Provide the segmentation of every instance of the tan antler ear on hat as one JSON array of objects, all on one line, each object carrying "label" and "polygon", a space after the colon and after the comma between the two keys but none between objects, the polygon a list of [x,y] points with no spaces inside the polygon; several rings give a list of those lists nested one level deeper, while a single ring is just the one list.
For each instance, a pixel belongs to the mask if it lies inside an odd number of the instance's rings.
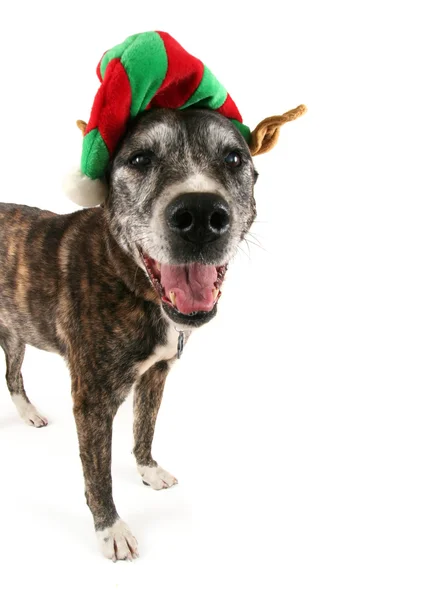
[{"label": "tan antler ear on hat", "polygon": [[77,126],[81,131],[84,137],[87,126],[87,124],[85,121],[81,120],[77,120],[76,123]]},{"label": "tan antler ear on hat", "polygon": [[307,110],[306,105],[301,105],[281,115],[273,116],[266,118],[258,124],[252,133],[249,145],[252,157],[269,151],[275,146],[278,140],[280,128],[283,124],[296,119],[304,114]]}]

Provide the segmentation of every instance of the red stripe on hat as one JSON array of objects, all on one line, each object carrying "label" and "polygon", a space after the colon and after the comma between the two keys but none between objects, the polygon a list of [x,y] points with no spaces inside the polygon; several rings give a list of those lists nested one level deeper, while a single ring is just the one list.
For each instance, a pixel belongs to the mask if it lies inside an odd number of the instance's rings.
[{"label": "red stripe on hat", "polygon": [[86,130],[86,134],[97,127],[111,155],[115,149],[126,128],[126,125],[130,115],[131,97],[131,89],[129,80],[126,72],[119,58],[115,58],[108,63],[102,85],[99,89],[94,102],[89,122]]},{"label": "red stripe on hat", "polygon": [[204,66],[202,62],[188,53],[173,37],[164,32],[158,31],[159,34],[164,44],[168,60],[168,68],[165,78],[156,94],[147,108],[155,107],[170,108],[178,108],[185,104],[196,90],[201,82],[204,70]]},{"label": "red stripe on hat", "polygon": [[222,106],[217,109],[217,112],[230,119],[234,119],[242,123],[242,117],[236,105],[230,95],[228,94],[226,99]]}]

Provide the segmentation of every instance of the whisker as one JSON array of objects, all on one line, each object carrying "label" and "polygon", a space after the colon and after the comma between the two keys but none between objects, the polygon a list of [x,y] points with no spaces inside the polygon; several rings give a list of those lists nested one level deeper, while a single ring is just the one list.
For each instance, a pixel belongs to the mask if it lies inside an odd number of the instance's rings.
[{"label": "whisker", "polygon": [[239,250],[243,252],[246,257],[250,260],[251,260],[251,256],[247,254],[247,253],[242,246],[238,245],[237,250]]},{"label": "whisker", "polygon": [[258,238],[263,238],[266,236],[257,233],[251,232],[253,231],[248,231],[247,234],[248,235],[255,238],[258,242],[259,241]]},{"label": "whisker", "polygon": [[254,244],[258,245],[260,247],[265,250],[264,246],[263,245],[260,240],[257,239],[252,233],[248,232],[247,235],[249,235],[254,238],[255,242],[251,240],[250,241]]},{"label": "whisker", "polygon": [[248,250],[249,258],[251,258],[250,246],[249,245],[247,240],[245,238],[244,241],[246,243]]},{"label": "whisker", "polygon": [[265,252],[268,253],[270,252],[261,245],[254,242],[255,241],[245,239],[246,242],[255,246],[259,248]]}]

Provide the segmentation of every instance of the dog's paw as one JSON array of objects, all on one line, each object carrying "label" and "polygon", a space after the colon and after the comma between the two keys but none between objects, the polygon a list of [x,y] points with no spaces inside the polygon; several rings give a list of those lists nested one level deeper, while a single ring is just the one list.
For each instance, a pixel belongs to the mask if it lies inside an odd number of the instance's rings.
[{"label": "dog's paw", "polygon": [[159,466],[153,467],[138,465],[138,470],[142,478],[143,482],[151,487],[156,490],[166,489],[178,483],[177,479],[172,475]]},{"label": "dog's paw", "polygon": [[21,413],[21,416],[26,423],[31,426],[38,428],[44,427],[48,425],[48,420],[44,417],[38,413],[37,409],[32,405],[29,405],[29,408],[24,411],[24,413]]},{"label": "dog's paw", "polygon": [[137,540],[132,534],[125,522],[119,519],[112,526],[96,532],[103,555],[114,562],[118,560],[132,560],[139,557]]},{"label": "dog's paw", "polygon": [[12,398],[15,404],[22,419],[29,425],[38,428],[44,427],[48,425],[48,420],[39,413],[35,406],[19,395],[12,395]]}]

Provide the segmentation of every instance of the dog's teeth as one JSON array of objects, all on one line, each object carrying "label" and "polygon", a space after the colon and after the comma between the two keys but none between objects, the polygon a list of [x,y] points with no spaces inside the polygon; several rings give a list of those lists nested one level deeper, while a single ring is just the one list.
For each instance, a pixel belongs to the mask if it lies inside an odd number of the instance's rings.
[{"label": "dog's teeth", "polygon": [[219,289],[214,287],[212,291],[214,300],[216,300],[218,296],[219,292]]},{"label": "dog's teeth", "polygon": [[157,262],[155,262],[155,266],[156,268],[160,273],[161,269],[161,263]]},{"label": "dog's teeth", "polygon": [[172,306],[176,306],[175,297],[175,292],[171,291],[169,292],[169,296],[171,303],[174,305]]}]

